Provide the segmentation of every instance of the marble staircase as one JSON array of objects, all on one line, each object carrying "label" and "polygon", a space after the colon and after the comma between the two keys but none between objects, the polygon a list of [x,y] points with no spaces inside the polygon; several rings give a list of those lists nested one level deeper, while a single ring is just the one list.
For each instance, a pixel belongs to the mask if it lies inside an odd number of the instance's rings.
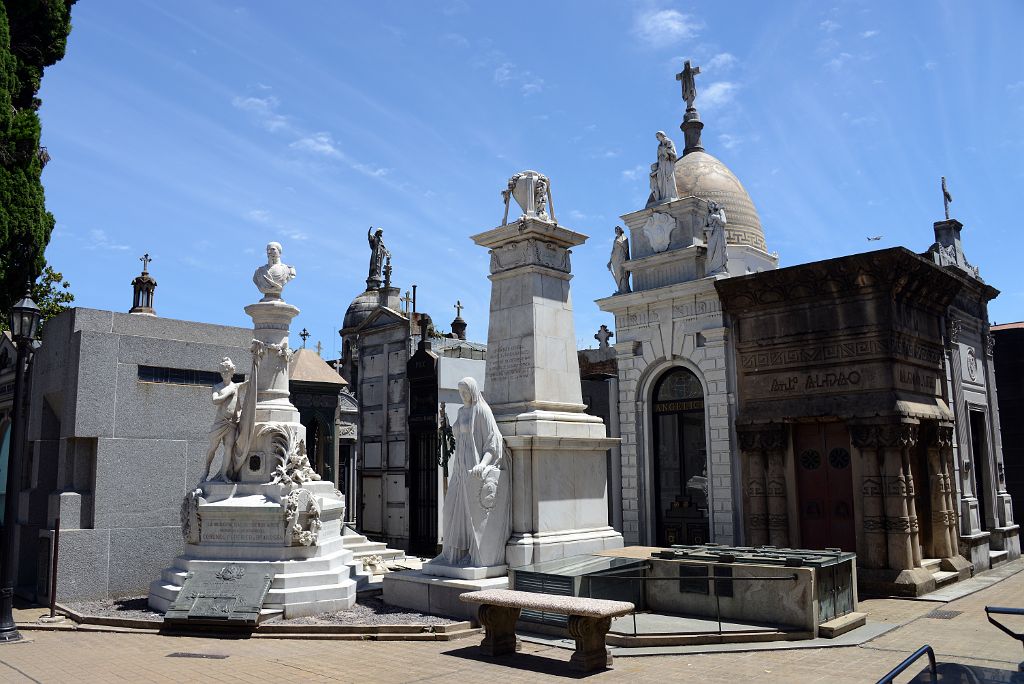
[{"label": "marble staircase", "polygon": [[342,530],[342,546],[353,553],[353,578],[356,582],[358,592],[369,588],[373,577],[372,573],[364,568],[362,560],[372,556],[380,556],[386,565],[405,559],[405,551],[389,548],[384,542],[375,542],[360,534],[347,525]]}]

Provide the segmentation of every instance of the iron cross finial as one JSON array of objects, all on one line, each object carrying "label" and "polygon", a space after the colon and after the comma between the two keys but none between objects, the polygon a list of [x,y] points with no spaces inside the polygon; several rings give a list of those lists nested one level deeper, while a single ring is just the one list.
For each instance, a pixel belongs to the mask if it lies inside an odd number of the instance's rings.
[{"label": "iron cross finial", "polygon": [[140,259],[143,263],[143,273],[146,273],[148,270],[148,265],[152,260],[149,254],[145,253]]},{"label": "iron cross finial", "polygon": [[308,330],[304,327],[299,334],[303,341],[302,348],[306,348],[306,343],[308,339],[311,335]]}]

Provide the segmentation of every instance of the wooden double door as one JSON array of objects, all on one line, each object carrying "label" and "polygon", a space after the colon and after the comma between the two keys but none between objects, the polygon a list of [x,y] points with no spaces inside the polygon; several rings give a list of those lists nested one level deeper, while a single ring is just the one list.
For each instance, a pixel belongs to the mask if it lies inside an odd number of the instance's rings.
[{"label": "wooden double door", "polygon": [[856,545],[851,446],[849,432],[845,423],[795,424],[793,435],[796,479],[798,491],[801,546],[809,549],[840,548],[845,551],[856,552]]}]

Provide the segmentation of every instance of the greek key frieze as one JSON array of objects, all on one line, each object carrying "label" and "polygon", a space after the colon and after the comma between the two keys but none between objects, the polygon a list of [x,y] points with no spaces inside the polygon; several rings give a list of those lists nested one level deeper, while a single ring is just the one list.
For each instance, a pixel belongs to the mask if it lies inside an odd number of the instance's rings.
[{"label": "greek key frieze", "polygon": [[707,314],[718,313],[722,312],[721,301],[717,300],[705,300],[681,304],[673,306],[673,315],[682,318],[698,316]]},{"label": "greek key frieze", "polygon": [[745,370],[765,370],[777,367],[800,366],[811,363],[833,362],[875,356],[897,356],[940,366],[943,355],[942,346],[923,342],[902,334],[895,334],[885,339],[873,339],[850,341],[807,347],[748,352],[740,354],[740,367]]}]

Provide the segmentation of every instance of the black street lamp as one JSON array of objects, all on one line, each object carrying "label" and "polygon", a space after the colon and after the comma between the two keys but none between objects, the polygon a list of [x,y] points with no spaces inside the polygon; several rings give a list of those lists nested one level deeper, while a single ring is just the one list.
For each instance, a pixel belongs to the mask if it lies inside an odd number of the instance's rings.
[{"label": "black street lamp", "polygon": [[13,417],[8,462],[2,544],[0,548],[0,644],[22,640],[13,617],[13,603],[15,580],[14,550],[16,539],[17,493],[22,466],[26,434],[25,395],[27,382],[26,371],[29,354],[41,318],[39,309],[31,297],[31,281],[25,296],[13,306],[8,324],[17,350],[13,404]]}]

